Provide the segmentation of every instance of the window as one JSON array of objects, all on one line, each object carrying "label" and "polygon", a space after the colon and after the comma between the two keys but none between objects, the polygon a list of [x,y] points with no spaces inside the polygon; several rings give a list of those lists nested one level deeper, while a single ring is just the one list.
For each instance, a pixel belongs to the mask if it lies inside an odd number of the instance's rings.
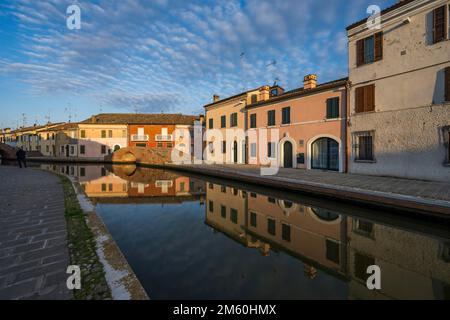
[{"label": "window", "polygon": [[86,172],[85,168],[84,167],[80,167],[80,176],[83,177],[85,176]]},{"label": "window", "polygon": [[80,133],[81,138],[86,138],[86,131],[85,130],[81,130]]},{"label": "window", "polygon": [[275,147],[275,142],[269,142],[268,145],[268,158],[276,158]]},{"label": "window", "polygon": [[208,184],[209,189],[211,189],[211,191],[214,187],[215,186],[211,183]]},{"label": "window", "polygon": [[251,143],[250,146],[250,157],[255,158],[256,158],[257,154],[257,144],[255,143]]},{"label": "window", "polygon": [[305,164],[305,153],[298,153],[297,156],[297,164]]},{"label": "window", "polygon": [[445,86],[444,84],[445,92],[445,100],[446,102],[450,102],[450,67],[446,67],[444,72]]},{"label": "window", "polygon": [[251,114],[250,117],[250,128],[256,128],[257,124],[256,123],[256,114]]},{"label": "window", "polygon": [[355,143],[354,147],[355,151],[355,161],[374,161],[374,131],[369,131],[367,132],[360,132],[354,133],[354,139]]},{"label": "window", "polygon": [[122,130],[122,138],[127,138],[127,130]]},{"label": "window", "polygon": [[372,222],[356,219],[354,219],[353,222],[353,232],[357,233],[357,234],[372,238],[373,236],[373,228],[374,226]]},{"label": "window", "polygon": [[64,146],[61,146],[61,154],[64,154]]},{"label": "window", "polygon": [[106,130],[101,130],[101,138],[106,138]]},{"label": "window", "polygon": [[238,124],[237,113],[232,113],[230,116],[230,126],[232,127],[236,127]]},{"label": "window", "polygon": [[46,150],[47,154],[49,151],[49,147],[50,146],[46,145]]},{"label": "window", "polygon": [[211,214],[214,210],[214,202],[213,201],[209,201],[209,206],[208,204],[209,212],[211,212]]},{"label": "window", "polygon": [[106,154],[106,147],[107,146],[103,145],[101,147],[101,154]]},{"label": "window", "polygon": [[80,145],[80,154],[83,154],[84,156],[85,152],[85,145]]},{"label": "window", "polygon": [[113,190],[113,184],[109,184],[109,186],[108,187],[110,192],[114,191]]},{"label": "window", "polygon": [[339,116],[339,98],[337,97],[335,98],[333,98],[327,99],[326,104],[327,105],[326,116],[327,119],[331,119],[338,118]]},{"label": "window", "polygon": [[223,186],[221,186],[221,191],[222,193],[226,193],[226,186],[221,185]]},{"label": "window", "polygon": [[236,209],[231,208],[230,211],[230,219],[232,223],[237,224],[238,222],[238,213]]},{"label": "window", "polygon": [[269,111],[268,112],[268,124],[266,125],[271,126],[275,126],[275,110],[271,110]]},{"label": "window", "polygon": [[291,241],[291,226],[283,223],[282,226],[282,239],[289,242]]},{"label": "window", "polygon": [[227,215],[226,214],[226,210],[227,212],[226,206],[221,205],[221,217],[225,219]]},{"label": "window", "polygon": [[221,116],[221,128],[226,128],[226,116],[224,115],[225,116]]},{"label": "window", "polygon": [[252,104],[257,102],[257,96],[258,95],[254,94],[252,95],[251,96],[251,102]]},{"label": "window", "polygon": [[250,197],[255,198],[257,198],[257,194],[252,192],[251,194],[250,192]]},{"label": "window", "polygon": [[75,147],[74,146],[70,146],[70,154],[73,155],[75,154]]},{"label": "window", "polygon": [[147,144],[143,143],[136,143],[136,147],[147,147]]},{"label": "window", "polygon": [[365,86],[357,88],[356,87],[355,94],[355,112],[358,113],[375,111],[375,85],[373,84],[371,85]]},{"label": "window", "polygon": [[367,274],[367,268],[372,265],[375,265],[375,259],[371,257],[356,252],[354,258],[354,263],[355,277],[356,277],[365,282],[366,282],[368,277],[369,277],[369,274]]},{"label": "window", "polygon": [[276,201],[276,199],[271,197],[269,197],[268,200],[269,203],[275,203]]},{"label": "window", "polygon": [[114,131],[110,130],[108,132],[108,138],[112,138],[113,136],[113,132]]},{"label": "window", "polygon": [[267,224],[268,228],[268,233],[272,235],[275,235],[276,233],[276,223],[274,219],[270,218],[268,218],[268,226]]},{"label": "window", "polygon": [[326,240],[326,258],[331,261],[336,263],[337,265],[340,261],[339,252],[339,243],[330,240]]},{"label": "window", "polygon": [[213,119],[209,119],[209,129],[213,129],[214,128],[213,123]]},{"label": "window", "polygon": [[383,32],[379,32],[371,36],[364,39],[358,40],[356,44],[357,55],[357,66],[359,66],[377,61],[382,60],[383,56]]},{"label": "window", "polygon": [[256,228],[257,226],[257,214],[253,212],[251,212],[250,215],[250,224],[251,226]]},{"label": "window", "polygon": [[275,88],[270,91],[270,96],[277,96],[278,94],[278,89]]},{"label": "window", "polygon": [[214,152],[214,146],[213,142],[209,142],[208,144],[210,153],[213,154]]},{"label": "window", "polygon": [[447,36],[447,14],[448,14],[446,5],[445,5],[438,8],[433,11],[433,43],[438,43],[438,42],[446,40]]},{"label": "window", "polygon": [[102,191],[102,192],[106,192],[107,190],[107,186],[104,182],[101,187]]},{"label": "window", "polygon": [[226,141],[222,141],[222,153],[224,153],[225,155],[226,151]]},{"label": "window", "polygon": [[291,120],[290,122],[290,107],[284,107],[286,108],[282,108],[282,124],[290,124]]},{"label": "window", "polygon": [[167,142],[166,145],[167,148],[173,148],[173,144],[171,142]]}]

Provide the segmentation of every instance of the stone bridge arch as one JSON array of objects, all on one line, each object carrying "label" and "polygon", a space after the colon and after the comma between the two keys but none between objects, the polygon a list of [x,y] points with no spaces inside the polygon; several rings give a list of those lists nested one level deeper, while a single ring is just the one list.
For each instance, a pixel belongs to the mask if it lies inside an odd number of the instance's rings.
[{"label": "stone bridge arch", "polygon": [[16,159],[16,150],[12,147],[6,144],[2,143],[0,143],[0,156],[5,160],[12,160]]},{"label": "stone bridge arch", "polygon": [[110,163],[134,164],[138,163],[147,164],[163,164],[171,161],[171,149],[161,148],[154,148],[132,147],[123,148],[105,157],[105,161],[112,162]]}]

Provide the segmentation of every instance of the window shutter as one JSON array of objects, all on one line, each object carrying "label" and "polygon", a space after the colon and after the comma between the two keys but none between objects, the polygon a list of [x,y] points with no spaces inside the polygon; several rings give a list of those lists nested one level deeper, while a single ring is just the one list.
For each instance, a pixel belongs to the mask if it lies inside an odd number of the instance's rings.
[{"label": "window shutter", "polygon": [[445,101],[450,102],[450,67],[446,67],[445,70]]},{"label": "window shutter", "polygon": [[433,11],[433,42],[436,43],[442,41],[446,39],[447,30],[447,6],[443,6],[438,8]]},{"label": "window shutter", "polygon": [[326,104],[327,104],[326,117],[328,119],[332,117],[331,115],[332,113],[332,101],[331,99],[327,99]]},{"label": "window shutter", "polygon": [[375,87],[373,84],[365,87],[363,88],[365,89],[364,96],[365,96],[364,111],[366,112],[375,110]]},{"label": "window shutter", "polygon": [[357,66],[360,66],[364,64],[364,39],[360,39],[362,40],[358,40],[356,44],[357,58]]},{"label": "window shutter", "polygon": [[364,87],[360,87],[355,89],[355,112],[357,113],[364,112],[364,94],[365,90]]},{"label": "window shutter", "polygon": [[375,56],[375,61],[382,60],[383,56],[383,32],[377,32],[374,37],[375,47],[375,51],[374,58]]}]

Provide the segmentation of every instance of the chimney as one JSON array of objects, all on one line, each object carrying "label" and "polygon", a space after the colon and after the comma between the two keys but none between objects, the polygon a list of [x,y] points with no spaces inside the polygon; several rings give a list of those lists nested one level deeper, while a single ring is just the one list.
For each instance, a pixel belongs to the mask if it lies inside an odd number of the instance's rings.
[{"label": "chimney", "polygon": [[258,101],[265,101],[269,99],[270,97],[270,87],[266,85],[267,86],[261,86],[263,87],[259,88],[259,97]]},{"label": "chimney", "polygon": [[205,116],[202,114],[200,114],[198,120],[199,118],[199,121],[202,125],[205,121]]},{"label": "chimney", "polygon": [[304,88],[305,90],[310,89],[312,89],[316,87],[317,85],[317,75],[315,74],[309,74],[304,77]]},{"label": "chimney", "polygon": [[219,95],[215,95],[217,94],[213,95],[213,101],[214,103],[219,101],[220,99]]}]

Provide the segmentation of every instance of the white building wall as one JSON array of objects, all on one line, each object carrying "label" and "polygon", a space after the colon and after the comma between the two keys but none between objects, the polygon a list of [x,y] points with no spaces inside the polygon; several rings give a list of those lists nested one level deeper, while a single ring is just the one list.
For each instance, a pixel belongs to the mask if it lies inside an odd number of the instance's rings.
[{"label": "white building wall", "polygon": [[[371,174],[445,181],[450,181],[450,166],[447,165],[448,137],[444,134],[450,124],[450,103],[444,102],[444,68],[450,66],[450,40],[432,44],[432,13],[433,9],[450,2],[441,0],[433,1],[417,0],[383,16],[382,30],[366,30],[365,24],[349,31],[349,75],[352,86],[350,98],[350,133],[375,130],[374,147],[375,163],[356,162],[353,148],[349,163],[349,171],[353,173]],[[356,41],[383,30],[383,60],[356,68]],[[375,84],[375,112],[355,114],[355,88],[370,84]],[[410,23],[403,23],[409,17]]]}]

